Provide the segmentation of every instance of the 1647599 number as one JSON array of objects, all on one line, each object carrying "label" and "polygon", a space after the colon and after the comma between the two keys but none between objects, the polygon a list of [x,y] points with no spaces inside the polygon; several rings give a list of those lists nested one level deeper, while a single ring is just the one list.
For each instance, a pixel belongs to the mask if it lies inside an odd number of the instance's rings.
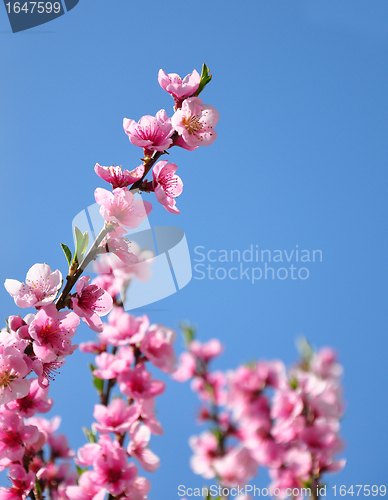
[{"label": "1647599 number", "polygon": [[379,485],[353,485],[349,486],[341,485],[340,487],[334,486],[332,487],[334,496],[364,496],[362,497],[369,496],[386,496],[386,485],[377,486]]},{"label": "1647599 number", "polygon": [[23,13],[27,14],[30,13],[40,13],[40,14],[53,12],[56,14],[61,11],[61,2],[14,2],[13,5],[9,1],[6,5],[8,15],[12,12],[16,14]]}]

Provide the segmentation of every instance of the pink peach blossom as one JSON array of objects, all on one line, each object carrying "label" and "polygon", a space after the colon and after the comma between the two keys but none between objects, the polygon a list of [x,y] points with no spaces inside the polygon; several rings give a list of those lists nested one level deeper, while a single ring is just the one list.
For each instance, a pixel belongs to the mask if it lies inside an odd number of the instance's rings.
[{"label": "pink peach blossom", "polygon": [[302,398],[300,394],[296,391],[290,389],[285,391],[276,391],[274,396],[271,410],[271,414],[272,418],[277,419],[292,419],[296,417],[302,413],[304,407]]},{"label": "pink peach blossom", "polygon": [[324,378],[338,378],[342,375],[343,371],[342,366],[338,363],[336,350],[328,347],[325,347],[318,350],[313,356],[311,363],[311,368],[313,372],[320,376]]},{"label": "pink peach blossom", "polygon": [[175,173],[178,167],[174,163],[170,163],[166,160],[155,163],[153,170],[153,187],[157,199],[170,213],[181,213],[176,207],[175,198],[181,194],[183,189],[183,184],[179,176],[175,175]]},{"label": "pink peach blossom", "polygon": [[116,297],[121,291],[123,287],[124,283],[120,280],[116,279],[113,273],[113,269],[117,266],[125,265],[124,264],[121,259],[112,253],[103,253],[105,254],[99,255],[98,260],[93,263],[94,272],[98,274],[96,278],[93,279],[92,283],[105,290],[113,297]]},{"label": "pink peach blossom", "polygon": [[106,489],[109,493],[115,496],[125,493],[127,487],[132,485],[137,475],[138,468],[132,463],[128,464],[126,458],[126,452],[121,448],[115,448],[100,456],[95,460],[92,478],[94,482],[102,488]]},{"label": "pink peach blossom", "polygon": [[144,165],[140,165],[140,166],[131,171],[126,170],[122,170],[121,166],[102,167],[97,163],[94,169],[98,176],[112,185],[113,189],[126,187],[136,182],[141,179],[144,173]]},{"label": "pink peach blossom", "polygon": [[9,294],[14,298],[16,305],[23,308],[35,306],[38,307],[52,303],[62,285],[62,273],[58,270],[52,272],[49,266],[45,264],[36,264],[31,267],[26,276],[26,284],[13,279],[7,279],[4,285]]},{"label": "pink peach blossom", "polygon": [[176,111],[171,120],[172,126],[182,137],[183,143],[177,143],[184,148],[186,144],[190,148],[194,148],[200,146],[206,146],[212,144],[217,137],[217,133],[214,129],[219,119],[218,111],[213,107],[208,105],[204,105],[201,99],[197,97],[191,97],[184,101],[181,108]]},{"label": "pink peach blossom", "polygon": [[78,485],[68,486],[66,489],[66,494],[69,500],[104,500],[106,494],[106,490],[97,485],[93,479],[93,473],[90,471],[85,471],[80,477],[78,481]]},{"label": "pink peach blossom", "polygon": [[38,417],[34,416],[25,421],[30,425],[33,425],[37,427],[39,431],[43,433],[46,437],[46,440],[49,440],[52,435],[57,431],[61,423],[61,419],[58,415],[49,420],[43,417]]},{"label": "pink peach blossom", "polygon": [[286,444],[291,442],[295,440],[301,433],[304,429],[306,425],[305,416],[300,415],[295,418],[284,419],[274,422],[273,426],[271,430],[271,434],[276,442]]},{"label": "pink peach blossom", "polygon": [[95,460],[103,453],[102,448],[99,443],[88,443],[78,449],[77,454],[77,458],[75,458],[75,463],[80,466],[92,466]]},{"label": "pink peach blossom", "polygon": [[[67,487],[75,485],[79,475],[72,469],[70,463],[61,463],[49,462],[44,471],[40,470],[37,475],[38,478],[44,478],[46,481],[46,488],[50,490],[52,500],[68,500],[66,493]],[[43,472],[44,475],[40,476]]]},{"label": "pink peach blossom", "polygon": [[165,385],[162,381],[153,379],[151,374],[146,369],[143,363],[138,363],[133,370],[129,369],[122,371],[118,376],[118,381],[119,387],[122,393],[131,398],[141,400],[155,397],[163,393],[165,389]]},{"label": "pink peach blossom", "polygon": [[127,228],[135,228],[139,226],[144,219],[148,216],[152,209],[152,205],[148,202],[140,200],[135,200],[133,194],[125,188],[116,188],[111,192],[101,188],[97,188],[95,191],[95,198],[97,203],[101,205],[100,212],[105,221],[119,224]]},{"label": "pink peach blossom", "polygon": [[314,421],[313,425],[307,426],[305,427],[300,436],[301,442],[306,444],[311,453],[318,453],[325,450],[330,451],[332,454],[341,451],[343,447],[343,441],[338,437],[339,425],[338,421],[334,420],[329,421],[323,418],[319,418]]},{"label": "pink peach blossom", "polygon": [[214,402],[218,406],[222,406],[226,403],[227,395],[225,390],[226,378],[223,372],[219,371],[215,371],[206,375],[206,377],[194,377],[191,383],[191,387],[193,391],[198,393],[199,398],[203,401],[207,401]]},{"label": "pink peach blossom", "polygon": [[108,324],[104,324],[103,330],[100,336],[102,340],[104,340],[115,346],[121,346],[131,344],[136,344],[143,341],[146,332],[149,326],[149,318],[145,315],[136,317],[124,311],[123,307],[115,307],[109,315],[108,318]]},{"label": "pink peach blossom", "polygon": [[53,460],[60,458],[62,459],[71,458],[75,457],[74,451],[70,447],[67,438],[64,434],[60,434],[56,435],[53,434],[49,436],[48,441],[50,445],[51,449],[51,456]]},{"label": "pink peach blossom", "polygon": [[94,341],[90,341],[83,343],[81,343],[79,347],[81,352],[86,353],[101,354],[101,353],[106,351],[107,346],[107,342],[103,341],[99,338],[98,338]]},{"label": "pink peach blossom", "polygon": [[102,456],[107,454],[112,451],[119,449],[121,449],[121,446],[117,440],[111,440],[110,435],[101,435],[97,443],[88,443],[77,450],[77,456],[74,461],[77,465],[84,466],[93,466],[97,459]]},{"label": "pink peach blossom", "polygon": [[152,434],[157,435],[162,435],[164,432],[161,423],[157,420],[154,409],[155,403],[155,398],[149,398],[137,402],[137,404],[143,424],[147,426]]},{"label": "pink peach blossom", "polygon": [[122,262],[128,266],[131,266],[138,263],[138,259],[132,250],[133,243],[122,236],[126,234],[126,230],[122,226],[118,226],[106,235],[101,244],[101,248],[105,246],[107,252],[109,252],[117,256]]},{"label": "pink peach blossom", "polygon": [[30,381],[24,378],[29,372],[27,365],[23,359],[23,354],[14,347],[6,347],[0,357],[0,406],[8,403],[14,399],[19,399],[27,396],[30,386]]},{"label": "pink peach blossom", "polygon": [[137,258],[137,263],[129,266],[114,265],[113,274],[116,280],[123,284],[124,288],[133,279],[143,282],[146,282],[150,280],[152,273],[151,266],[154,260],[155,254],[151,251],[147,249],[142,249],[135,241],[129,242],[131,251]]},{"label": "pink peach blossom", "polygon": [[173,373],[172,378],[177,381],[184,382],[189,380],[196,375],[197,362],[195,358],[191,353],[187,352],[183,352],[180,356],[177,370]]},{"label": "pink peach blossom", "polygon": [[[46,362],[39,359],[38,358],[34,360],[31,367],[35,372],[38,377],[38,382],[41,388],[47,388],[49,385],[49,380],[54,381],[55,377],[57,371],[65,362],[64,356],[59,356],[52,361],[48,361]],[[73,345],[72,349],[76,349],[78,345]]]},{"label": "pink peach blossom", "polygon": [[173,73],[167,74],[160,68],[158,75],[158,81],[161,87],[174,97],[175,100],[182,100],[183,98],[190,97],[198,89],[200,81],[200,75],[195,69],[182,80],[178,74]]},{"label": "pink peach blossom", "polygon": [[30,379],[31,384],[29,389],[29,393],[24,397],[11,401],[7,404],[7,408],[12,411],[21,415],[22,417],[27,418],[32,417],[36,412],[45,413],[49,411],[53,404],[53,400],[48,397],[48,388],[42,388],[39,386],[38,379]]},{"label": "pink peach blossom", "polygon": [[133,484],[127,489],[127,497],[136,500],[146,500],[148,494],[151,488],[151,482],[144,477],[138,476],[135,480]]},{"label": "pink peach blossom", "polygon": [[189,444],[194,453],[190,460],[191,467],[194,473],[199,474],[206,479],[210,479],[215,477],[215,471],[213,467],[213,462],[217,455],[218,445],[217,438],[209,432],[204,432],[198,436],[192,436],[189,440]]},{"label": "pink peach blossom", "polygon": [[142,468],[148,472],[154,472],[160,465],[160,460],[148,447],[151,435],[149,428],[138,421],[132,425],[130,432],[130,438],[131,440],[127,448],[127,452],[138,461]]},{"label": "pink peach blossom", "polygon": [[24,447],[34,442],[39,436],[38,428],[32,425],[24,425],[23,419],[13,412],[4,409],[0,414],[0,458],[7,458],[13,461],[20,461],[24,455],[25,449]]},{"label": "pink peach blossom", "polygon": [[94,425],[95,429],[101,434],[113,433],[120,434],[125,433],[138,418],[140,414],[139,412],[139,408],[135,406],[129,406],[120,398],[115,399],[107,406],[99,404],[95,405],[93,416],[98,421]]},{"label": "pink peach blossom", "polygon": [[33,348],[35,355],[43,362],[49,362],[56,361],[58,356],[66,356],[73,353],[77,346],[71,344],[71,339],[74,335],[80,321],[78,316],[74,312],[68,311],[58,311],[53,303],[49,305],[41,308],[36,315],[29,327],[29,332],[34,341]]},{"label": "pink peach blossom", "polygon": [[241,448],[233,448],[220,458],[216,458],[213,463],[213,466],[216,472],[220,477],[221,483],[226,486],[242,486],[248,483],[257,473],[257,463],[252,457],[248,449],[243,447]]},{"label": "pink peach blossom", "polygon": [[150,328],[140,345],[140,350],[147,358],[151,363],[166,373],[172,373],[175,369],[177,359],[173,347],[172,347],[176,340],[176,332],[172,329],[160,325],[154,324]]},{"label": "pink peach blossom", "polygon": [[100,316],[103,316],[110,312],[113,306],[112,297],[104,290],[96,286],[95,284],[89,285],[90,277],[86,276],[82,276],[78,281],[76,285],[76,294],[71,299],[74,312],[93,330],[97,332],[102,332],[103,326]]},{"label": "pink peach blossom", "polygon": [[12,483],[12,487],[9,489],[2,487],[0,489],[0,500],[25,500],[34,486],[35,480],[35,476],[33,472],[26,472],[23,466],[16,463],[14,463],[9,466],[9,474],[8,476]]},{"label": "pink peach blossom", "polygon": [[[28,327],[27,325],[19,328],[17,332],[10,330],[10,331],[5,328],[0,331],[0,354],[2,354],[6,348],[14,348],[16,355],[23,357],[24,361],[28,364],[29,360],[27,356],[23,356],[24,351],[29,344],[30,338],[28,334]],[[20,334],[26,334],[27,338],[20,338]]]},{"label": "pink peach blossom", "polygon": [[95,358],[96,364],[98,368],[93,371],[93,375],[101,379],[106,380],[112,379],[116,378],[118,374],[127,369],[127,360],[123,359],[120,359],[114,355],[106,352],[103,352]]},{"label": "pink peach blossom", "polygon": [[163,151],[169,148],[172,143],[171,137],[174,132],[171,123],[171,119],[167,117],[165,110],[161,109],[156,115],[155,117],[148,115],[143,116],[137,124],[134,120],[125,118],[123,122],[124,131],[128,136],[131,143],[144,149],[147,157],[154,151]]},{"label": "pink peach blossom", "polygon": [[198,358],[202,359],[206,363],[218,356],[223,352],[224,348],[220,341],[217,339],[212,339],[204,343],[199,342],[198,340],[194,340],[190,343],[189,348],[190,352]]}]

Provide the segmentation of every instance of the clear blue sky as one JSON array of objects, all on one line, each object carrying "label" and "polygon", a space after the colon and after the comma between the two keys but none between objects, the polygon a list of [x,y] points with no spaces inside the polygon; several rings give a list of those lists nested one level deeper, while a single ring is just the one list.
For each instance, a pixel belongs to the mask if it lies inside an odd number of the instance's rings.
[{"label": "clear blue sky", "polygon": [[[152,320],[175,328],[182,319],[197,323],[201,340],[218,336],[227,346],[218,368],[228,369],[253,358],[281,358],[290,365],[296,358],[295,339],[303,333],[317,346],[331,345],[338,350],[345,369],[346,415],[342,425],[348,463],[343,472],[327,478],[329,485],[382,484],[387,480],[388,415],[387,392],[387,83],[388,5],[384,0],[298,0],[165,2],[121,0],[80,0],[79,5],[61,18],[26,32],[12,35],[5,10],[0,9],[1,115],[0,120],[1,156],[1,282],[8,278],[22,279],[33,263],[46,261],[54,269],[67,270],[59,242],[71,243],[71,222],[75,214],[94,202],[93,189],[104,184],[92,172],[95,163],[133,168],[139,164],[140,150],[130,144],[122,129],[123,117],[137,119],[163,108],[172,114],[172,100],[156,83],[159,68],[184,75],[206,62],[214,78],[202,97],[221,112],[216,143],[191,153],[173,150],[170,159],[178,164],[185,190],[177,202],[182,214],[176,217],[156,205],[150,219],[153,225],[176,225],[184,229],[193,259],[197,245],[209,250],[269,249],[322,251],[322,262],[308,263],[309,279],[261,280],[252,285],[248,280],[194,280],[180,292],[143,309]],[[159,416],[165,428],[165,436],[153,438],[152,447],[161,456],[162,466],[153,476],[152,499],[177,499],[177,485],[202,486],[203,480],[190,472],[188,437],[199,430],[193,419],[198,402],[187,386],[170,382],[166,395],[158,400]],[[62,414],[63,428],[75,449],[85,443],[80,427],[90,426],[95,395],[90,388],[85,356],[78,352],[72,356],[51,388],[56,403],[52,414]],[[19,312],[4,288],[0,290],[3,317]],[[77,342],[93,338],[93,333],[81,326]],[[262,471],[255,483],[264,487],[269,480]]]}]

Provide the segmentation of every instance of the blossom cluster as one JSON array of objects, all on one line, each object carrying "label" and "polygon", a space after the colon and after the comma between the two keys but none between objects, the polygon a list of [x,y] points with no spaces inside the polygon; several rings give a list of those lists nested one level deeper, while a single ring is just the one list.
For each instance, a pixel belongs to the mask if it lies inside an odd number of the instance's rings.
[{"label": "blossom cluster", "polygon": [[[214,129],[219,119],[219,115],[216,109],[212,106],[204,104],[198,96],[210,79],[206,65],[204,65],[201,77],[196,70],[182,79],[176,73],[166,74],[163,70],[159,71],[158,79],[161,87],[169,93],[174,99],[174,113],[172,117],[168,117],[164,109],[159,110],[155,116],[145,115],[137,122],[132,119],[125,118],[123,122],[124,130],[132,144],[143,149],[143,164],[130,171],[117,166],[105,167],[96,164],[95,170],[98,175],[112,185],[113,193],[109,193],[105,190],[101,189],[96,190],[96,201],[103,206],[102,213],[105,220],[118,222],[126,227],[132,227],[126,224],[127,219],[133,211],[131,193],[124,189],[130,186],[129,191],[137,189],[146,192],[154,192],[158,201],[171,213],[179,214],[175,199],[182,193],[183,183],[180,177],[176,175],[177,165],[166,160],[156,161],[174,145],[190,151],[212,144],[217,137],[217,133]],[[152,181],[144,179],[153,166]]]},{"label": "blossom cluster", "polygon": [[53,400],[48,397],[49,385],[56,372],[64,363],[67,356],[72,354],[77,347],[72,341],[81,318],[94,329],[102,327],[100,316],[109,312],[113,305],[111,296],[104,290],[89,284],[89,277],[85,276],[78,281],[76,292],[67,296],[68,310],[61,310],[55,300],[62,286],[62,276],[59,270],[52,271],[48,264],[35,264],[28,272],[24,283],[11,279],[6,280],[5,287],[20,308],[34,307],[36,311],[25,316],[9,316],[6,327],[0,333],[0,469],[9,468],[9,475],[12,485],[9,489],[0,488],[0,498],[6,500],[24,499],[29,495],[33,498],[40,498],[44,490],[48,491],[53,500],[65,498],[65,490],[68,484],[75,484],[77,475],[71,468],[71,464],[61,460],[72,458],[72,453],[64,435],[54,435],[61,421],[57,417],[50,421],[36,414],[51,411]]},{"label": "blossom cluster", "polygon": [[343,448],[343,442],[339,435],[339,423],[344,411],[340,378],[343,371],[332,348],[323,348],[315,352],[305,347],[303,359],[288,371],[281,361],[258,361],[229,372],[210,371],[209,363],[222,352],[223,348],[219,340],[214,339],[204,343],[192,339],[190,334],[188,350],[181,355],[179,366],[173,377],[177,380],[183,382],[191,379],[191,387],[205,404],[200,411],[199,418],[201,423],[209,423],[210,429],[190,439],[190,445],[194,453],[191,460],[191,466],[194,472],[207,479],[216,478],[223,487],[243,487],[257,474],[259,467],[267,467],[272,481],[270,488],[278,498],[286,498],[291,490],[300,491],[309,486],[314,493],[320,484],[324,473],[338,471],[345,465],[345,460],[335,458]]},{"label": "blossom cluster", "polygon": [[[176,338],[176,331],[159,324],[150,325],[149,319],[146,315],[135,317],[124,310],[121,304],[122,296],[113,294],[114,306],[96,340],[81,344],[81,350],[86,353],[92,353],[96,355],[91,369],[101,402],[94,407],[92,430],[88,432],[89,442],[79,449],[75,462],[83,471],[77,485],[69,486],[66,490],[67,500],[80,500],[103,499],[107,494],[122,499],[141,500],[145,499],[150,488],[150,482],[139,474],[138,466],[149,472],[153,472],[160,466],[160,459],[148,448],[151,434],[160,435],[164,431],[154,412],[155,398],[164,393],[165,383],[153,378],[147,367],[147,361],[166,373],[171,373],[175,370],[177,359],[173,348]],[[95,280],[112,291],[121,292],[123,282],[127,283],[136,273],[136,266],[115,268],[114,259],[106,260],[111,256],[102,255],[95,265],[96,270],[109,270],[104,278],[101,274]],[[138,272],[143,279],[148,274],[143,266]],[[128,459],[133,458],[139,466]],[[128,443],[124,442],[128,435]]]},{"label": "blossom cluster", "polygon": [[1,453],[4,458],[0,460],[1,470],[9,466],[8,476],[11,481],[12,485],[9,489],[0,488],[0,499],[5,500],[24,500],[28,495],[32,498],[40,497],[40,493],[47,490],[52,500],[67,499],[65,492],[68,485],[75,484],[78,475],[72,468],[71,460],[75,453],[70,449],[65,435],[56,433],[61,420],[58,416],[48,420],[39,416],[32,416],[36,412],[45,413],[51,409],[53,403],[52,399],[47,397],[48,388],[42,390],[33,378],[28,397],[15,401],[7,407],[0,407],[0,419]]},{"label": "blossom cluster", "polygon": [[[287,489],[321,485],[323,473],[340,470],[345,462],[336,458],[343,446],[339,433],[339,423],[344,411],[340,379],[342,370],[332,349],[325,348],[315,352],[305,348],[301,361],[288,371],[281,361],[259,361],[226,373],[210,370],[210,363],[224,350],[218,338],[202,343],[194,339],[194,331],[186,329],[188,350],[182,354],[178,367],[174,348],[176,332],[162,324],[151,324],[147,315],[135,316],[124,310],[126,290],[133,280],[149,281],[154,254],[126,237],[127,230],[136,228],[150,215],[152,204],[137,197],[137,192],[155,193],[156,198],[169,212],[177,214],[176,199],[182,192],[183,182],[176,174],[177,165],[160,159],[173,145],[191,151],[201,146],[212,144],[217,135],[214,129],[219,117],[214,107],[204,104],[198,96],[211,79],[205,64],[201,75],[195,70],[183,79],[176,74],[159,71],[158,84],[174,98],[174,114],[169,118],[163,108],[153,116],[145,115],[138,122],[124,118],[124,130],[132,144],[143,149],[142,164],[132,170],[95,165],[96,174],[111,185],[111,190],[98,187],[94,193],[104,224],[100,233],[90,245],[88,236],[75,227],[75,252],[61,244],[69,266],[65,280],[59,270],[52,271],[48,264],[33,264],[23,283],[8,278],[4,285],[17,307],[33,309],[26,316],[9,315],[6,327],[0,331],[0,470],[8,469],[11,487],[0,489],[0,500],[43,500],[48,495],[51,500],[145,500],[152,485],[139,471],[154,472],[161,462],[150,446],[151,435],[163,435],[163,429],[155,414],[156,398],[165,392],[165,382],[153,377],[150,365],[182,382],[188,380],[203,403],[199,419],[211,429],[189,439],[194,454],[190,463],[194,472],[208,479],[215,478],[225,487],[244,486],[256,475],[260,467],[268,467],[276,497],[285,498]],[[49,396],[49,386],[57,371],[78,347],[73,340],[81,320],[98,335],[95,340],[81,343],[80,350],[96,357],[90,366],[100,402],[94,405],[94,423],[85,432],[88,442],[74,454],[64,434],[56,434],[60,418],[48,420],[38,415],[51,411],[54,402]],[[92,281],[83,272],[92,261],[97,275]]]},{"label": "blossom cluster", "polygon": [[[145,498],[149,488],[148,482],[137,476],[137,467],[132,463],[125,466],[128,456],[135,458],[146,471],[157,469],[160,460],[146,447],[151,433],[161,434],[162,430],[153,413],[154,398],[164,392],[164,383],[153,379],[146,367],[148,360],[167,374],[173,371],[176,359],[172,346],[176,332],[161,325],[149,325],[148,317],[134,318],[122,309],[122,300],[126,288],[134,278],[145,281],[149,279],[152,254],[125,238],[126,230],[138,227],[151,211],[152,205],[135,197],[136,190],[154,192],[157,198],[170,212],[179,213],[174,200],[182,191],[183,183],[175,173],[178,166],[166,161],[155,162],[174,144],[189,150],[212,143],[217,138],[213,127],[218,120],[218,113],[213,107],[204,105],[198,95],[210,80],[205,64],[202,76],[195,71],[182,81],[177,75],[159,72],[159,84],[175,98],[175,115],[169,119],[163,109],[154,117],[143,117],[138,124],[130,120],[124,119],[124,128],[132,143],[144,149],[143,164],[130,171],[115,167],[94,166],[97,175],[111,184],[112,192],[99,187],[94,192],[105,225],[90,247],[88,235],[75,228],[75,253],[61,243],[70,268],[64,281],[59,270],[52,271],[47,263],[32,265],[24,283],[8,278],[4,285],[18,307],[35,309],[23,318],[17,315],[8,317],[7,326],[0,333],[0,470],[8,467],[12,488],[0,490],[0,499],[43,498],[46,489],[53,499],[103,498],[107,491],[111,495],[139,499]],[[100,388],[101,404],[96,406],[94,414],[97,421],[93,429],[100,434],[98,441],[80,450],[78,458],[80,478],[69,470],[69,464],[56,466],[56,459],[70,458],[71,454],[65,437],[54,438],[55,425],[35,414],[50,411],[53,401],[48,396],[49,384],[57,371],[78,346],[71,343],[81,320],[99,335],[94,380]],[[87,266],[98,258],[95,265],[98,276],[91,284],[89,276],[82,275]],[[115,385],[120,388],[122,399],[108,400]],[[127,432],[131,441],[124,450],[123,444]],[[153,166],[152,181],[144,179]],[[107,324],[100,319],[111,311]],[[86,471],[81,467],[93,467],[93,471]],[[51,449],[45,457],[44,447]]]},{"label": "blossom cluster", "polygon": [[[147,360],[168,374],[175,370],[176,358],[173,348],[176,336],[174,331],[161,325],[151,325],[146,316],[136,318],[127,313],[118,304],[121,299],[117,294],[136,277],[145,280],[150,276],[149,263],[150,251],[142,251],[132,242],[136,264],[126,265],[114,254],[101,254],[95,265],[96,270],[109,272],[99,274],[91,285],[87,275],[78,279],[75,293],[69,295],[65,303],[70,310],[58,310],[58,301],[54,302],[62,285],[61,273],[57,270],[53,272],[47,264],[36,264],[28,271],[25,283],[7,279],[5,286],[19,307],[34,306],[38,312],[29,314],[23,319],[19,316],[9,316],[7,328],[0,331],[0,471],[9,468],[10,489],[0,488],[0,498],[6,500],[23,500],[29,495],[33,498],[41,498],[44,491],[48,491],[53,500],[89,499],[95,497],[102,500],[107,492],[112,495],[139,500],[145,498],[151,484],[137,474],[138,469],[133,463],[127,464],[128,456],[135,458],[147,472],[155,471],[160,461],[147,447],[151,433],[162,434],[163,430],[154,413],[155,397],[165,392],[165,383],[154,379],[146,368]],[[100,394],[101,404],[95,406],[94,416],[96,420],[93,429],[101,435],[97,442],[86,445],[78,453],[77,463],[80,476],[68,464],[57,461],[72,458],[74,454],[70,449],[64,435],[53,435],[59,424],[58,418],[51,422],[35,414],[49,412],[54,402],[48,397],[49,383],[55,372],[78,347],[71,342],[81,318],[93,330],[99,332],[98,343],[91,342],[82,345],[82,351],[97,353],[93,374],[95,380],[102,384]],[[108,402],[111,392],[116,383],[126,400],[118,398]],[[123,444],[127,432],[131,441],[124,450]],[[108,321],[104,324],[100,317],[109,313]],[[93,471],[85,470],[92,465]],[[103,388],[104,380],[106,384],[105,394]],[[37,377],[28,377],[33,372]]]}]

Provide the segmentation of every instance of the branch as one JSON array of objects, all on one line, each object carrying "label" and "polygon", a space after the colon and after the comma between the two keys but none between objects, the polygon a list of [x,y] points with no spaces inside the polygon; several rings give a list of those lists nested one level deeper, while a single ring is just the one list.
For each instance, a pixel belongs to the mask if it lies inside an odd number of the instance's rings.
[{"label": "branch", "polygon": [[79,278],[87,266],[91,261],[95,260],[98,254],[98,248],[101,242],[107,234],[107,233],[111,231],[113,226],[109,223],[105,223],[104,227],[99,234],[91,247],[89,251],[86,255],[75,273],[66,277],[66,284],[61,294],[56,303],[57,310],[60,310],[66,307],[66,299],[68,295]]},{"label": "branch", "polygon": [[161,156],[166,153],[164,152],[166,151],[155,151],[152,157],[151,158],[147,158],[145,159],[143,164],[145,168],[143,175],[140,179],[133,184],[129,190],[130,191],[137,190],[135,189],[140,189],[146,176],[149,172],[152,167],[160,157]]}]

